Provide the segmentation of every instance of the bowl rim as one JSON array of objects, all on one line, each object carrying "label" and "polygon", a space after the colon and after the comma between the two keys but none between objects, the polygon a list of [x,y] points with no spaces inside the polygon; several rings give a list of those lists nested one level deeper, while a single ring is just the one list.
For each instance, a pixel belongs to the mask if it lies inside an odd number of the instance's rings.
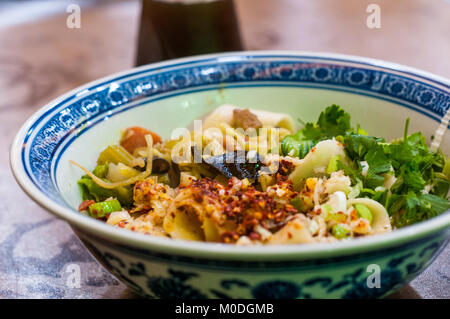
[{"label": "bowl rim", "polygon": [[201,55],[170,60],[145,65],[112,74],[76,88],[48,103],[36,112],[21,126],[12,143],[10,151],[10,165],[15,179],[28,196],[42,207],[81,231],[86,232],[118,244],[169,254],[199,258],[230,260],[301,260],[315,258],[326,258],[341,255],[367,252],[403,244],[431,235],[450,228],[450,210],[434,218],[386,234],[333,243],[322,243],[290,245],[239,246],[216,243],[198,242],[179,240],[146,235],[114,227],[89,217],[78,214],[75,210],[60,204],[48,197],[30,180],[21,164],[20,157],[24,139],[28,130],[39,117],[62,101],[93,86],[151,68],[160,68],[169,67],[174,64],[205,59],[217,59],[218,63],[222,60],[227,62],[231,58],[239,58],[256,56],[273,55],[285,57],[315,57],[336,59],[342,62],[363,64],[382,68],[391,72],[398,72],[412,76],[418,76],[442,86],[448,90],[450,86],[450,80],[443,77],[407,66],[371,58],[331,53],[304,51],[282,51],[263,50],[259,51],[241,51]]}]

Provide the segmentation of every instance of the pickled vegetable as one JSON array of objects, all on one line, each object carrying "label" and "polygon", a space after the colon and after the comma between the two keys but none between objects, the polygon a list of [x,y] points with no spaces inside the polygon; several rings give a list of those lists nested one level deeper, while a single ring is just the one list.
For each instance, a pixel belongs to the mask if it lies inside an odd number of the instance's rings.
[{"label": "pickled vegetable", "polygon": [[135,158],[128,152],[128,151],[121,146],[119,145],[111,145],[101,152],[97,161],[98,166],[99,165],[103,165],[106,163],[113,163],[115,164],[122,163],[129,166],[131,161]]}]

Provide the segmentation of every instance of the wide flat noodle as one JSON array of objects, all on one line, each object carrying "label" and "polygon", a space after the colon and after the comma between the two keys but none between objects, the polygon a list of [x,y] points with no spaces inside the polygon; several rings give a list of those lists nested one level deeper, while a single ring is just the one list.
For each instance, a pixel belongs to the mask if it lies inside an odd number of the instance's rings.
[{"label": "wide flat noodle", "polygon": [[[248,110],[256,115],[262,124],[267,127],[277,127],[284,128],[288,130],[292,133],[296,132],[296,127],[295,122],[291,116],[287,114],[283,113],[279,113],[262,110],[250,109]],[[219,127],[219,125],[225,123],[231,126],[233,123],[233,109],[244,109],[230,104],[226,104],[219,107],[206,117],[203,123],[203,128],[206,129],[212,127]]]}]

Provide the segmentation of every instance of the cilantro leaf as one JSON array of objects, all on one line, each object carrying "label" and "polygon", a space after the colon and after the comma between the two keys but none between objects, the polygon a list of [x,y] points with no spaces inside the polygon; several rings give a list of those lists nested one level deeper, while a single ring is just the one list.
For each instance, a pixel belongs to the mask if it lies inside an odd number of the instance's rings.
[{"label": "cilantro leaf", "polygon": [[[325,109],[320,115],[316,123],[310,122],[305,124],[303,129],[299,130],[296,134],[286,136],[282,141],[281,146],[281,150],[284,155],[292,154],[296,157],[303,158],[317,142],[334,137],[342,136],[348,132],[353,132],[350,125],[350,115],[337,105],[333,104]],[[365,131],[358,127],[361,132],[365,132]]]},{"label": "cilantro leaf", "polygon": [[429,205],[430,210],[436,215],[440,214],[444,212],[449,209],[450,209],[450,201],[444,198],[435,195],[429,194],[423,194],[422,196],[421,194],[422,205],[424,204]]},{"label": "cilantro leaf", "polygon": [[325,109],[320,115],[316,123],[307,123],[301,131],[305,139],[310,140],[317,141],[334,137],[344,134],[349,131],[353,131],[350,125],[350,115],[339,106],[334,104]]},{"label": "cilantro leaf", "polygon": [[342,160],[337,160],[337,166],[338,170],[343,170],[345,175],[349,176],[352,181],[352,184],[357,184],[357,183],[362,181],[363,177],[360,168],[354,168],[359,166],[355,164],[351,165],[348,165],[341,161]]},{"label": "cilantro leaf", "polygon": [[[450,161],[441,152],[430,152],[425,138],[419,131],[408,136],[409,118],[406,122],[403,137],[387,143],[383,139],[368,135],[366,131],[357,126],[356,130],[351,127],[349,114],[340,107],[334,104],[325,109],[320,115],[317,122],[306,123],[296,134],[285,137],[282,142],[282,151],[285,156],[290,152],[295,156],[303,158],[316,143],[322,140],[333,138],[344,144],[348,159],[347,163],[337,160],[337,168],[344,171],[344,174],[350,177],[355,192],[355,196],[372,198],[385,206],[392,219],[394,226],[400,227],[412,224],[438,215],[450,208],[450,203],[446,197],[450,188]],[[390,186],[384,182],[395,177],[394,183]],[[394,177],[387,176],[387,172]],[[376,189],[380,186],[384,188]]]},{"label": "cilantro leaf", "polygon": [[375,137],[358,134],[347,133],[344,137],[344,142],[346,149],[347,153],[351,159],[355,159],[355,158],[359,159],[364,158],[368,151],[372,149],[377,146],[377,144],[384,140],[376,138]]},{"label": "cilantro leaf", "polygon": [[375,174],[384,173],[388,172],[389,171],[391,166],[389,160],[383,151],[384,150],[380,147],[375,147],[368,151],[365,157],[365,159],[367,162],[369,166],[369,173],[371,172]]},{"label": "cilantro leaf", "polygon": [[[364,188],[360,195],[371,198],[378,201],[386,207],[392,218],[394,226],[401,227],[427,219],[437,215],[449,208],[449,201],[445,198],[450,188],[450,180],[445,173],[446,159],[442,152],[431,153],[423,136],[419,131],[408,136],[408,129],[409,121],[407,121],[403,138],[395,140],[390,143],[384,143],[384,140],[369,136],[352,133],[347,133],[344,137],[344,142],[347,155],[362,168],[359,163],[366,160],[368,167],[368,171],[362,179]],[[376,187],[384,185],[385,173],[392,170],[396,180],[388,191],[373,191]],[[351,173],[353,177],[358,175],[347,169],[344,174]],[[423,194],[426,186],[430,194]],[[351,178],[353,182],[357,178]]]},{"label": "cilantro leaf", "polygon": [[329,136],[333,136],[342,135],[346,133],[347,131],[351,129],[350,122],[350,115],[339,106],[334,104],[330,106],[324,111],[320,115],[317,123],[323,131],[326,131]]},{"label": "cilantro leaf", "polygon": [[[393,218],[394,224],[398,227],[400,227],[416,223],[436,216],[450,209],[450,202],[444,198],[430,194],[418,194],[410,190],[406,195],[400,195],[396,202],[391,206],[390,210],[391,214],[394,213]],[[404,209],[397,210],[397,207],[393,207],[396,204],[401,207],[404,205]]]},{"label": "cilantro leaf", "polygon": [[383,185],[385,177],[379,174],[387,173],[390,170],[391,166],[390,162],[383,150],[381,146],[377,146],[368,151],[365,157],[369,167],[366,179],[365,178],[366,186],[373,189],[379,186]]},{"label": "cilantro leaf", "polygon": [[424,189],[426,183],[424,179],[422,177],[421,172],[416,161],[413,160],[408,163],[406,163],[404,167],[405,167],[403,177],[405,185],[411,190],[420,191]]}]

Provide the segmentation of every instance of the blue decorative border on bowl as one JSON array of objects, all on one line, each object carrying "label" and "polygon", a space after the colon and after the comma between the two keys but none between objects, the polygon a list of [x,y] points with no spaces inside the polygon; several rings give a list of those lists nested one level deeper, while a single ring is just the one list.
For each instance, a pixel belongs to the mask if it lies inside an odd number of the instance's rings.
[{"label": "blue decorative border on bowl", "polygon": [[[292,261],[263,261],[221,260],[204,259],[158,253],[110,242],[97,238],[78,229],[77,232],[88,249],[106,268],[141,295],[151,298],[168,298],[172,299],[195,298],[233,298],[232,286],[237,286],[249,292],[253,298],[278,298],[282,299],[297,298],[317,298],[337,293],[342,298],[377,298],[385,295],[413,278],[427,267],[445,246],[448,239],[446,231],[405,244],[370,252],[364,252],[349,256]],[[367,268],[375,260],[380,261],[385,259],[381,273],[382,285],[376,289],[370,289],[367,285]],[[302,280],[292,277],[279,279],[278,275],[301,273],[306,274],[311,270],[337,268],[345,266],[348,271],[340,276],[330,276],[327,272]],[[189,278],[202,278],[202,270],[215,271],[219,280],[223,275],[219,286],[212,286],[206,289],[191,284]],[[238,273],[254,274],[259,273],[270,273],[271,276],[253,284],[238,276],[234,278],[224,275]],[[151,266],[146,266],[147,263],[158,263],[167,267],[167,276],[154,275],[150,270]],[[314,295],[312,287],[320,288],[321,295]],[[136,262],[122,258],[121,254],[132,257]],[[104,250],[96,246],[97,242],[108,248]],[[144,279],[144,284],[137,283],[139,279]]]},{"label": "blue decorative border on bowl", "polygon": [[[34,122],[28,131],[22,152],[22,163],[26,172],[35,185],[48,196],[61,202],[52,179],[51,167],[55,162],[55,155],[62,142],[78,128],[85,126],[89,120],[116,114],[129,107],[140,105],[149,99],[172,92],[189,89],[204,90],[241,86],[301,86],[348,91],[390,100],[419,112],[436,120],[443,116],[450,106],[449,86],[420,76],[351,60],[298,56],[246,56],[229,54],[232,61],[226,62],[223,57],[195,60],[155,69],[150,66],[146,69],[97,84],[70,97],[55,105]],[[83,132],[92,127],[91,124],[83,128]]]},{"label": "blue decorative border on bowl", "polygon": [[232,271],[238,270],[244,272],[269,272],[304,271],[329,267],[330,263],[336,266],[341,266],[361,262],[365,262],[377,258],[397,254],[423,246],[421,249],[416,249],[415,255],[422,257],[426,254],[433,255],[437,255],[440,249],[446,247],[445,243],[449,241],[449,231],[444,231],[421,238],[417,240],[391,247],[369,252],[362,252],[351,255],[350,259],[348,255],[333,257],[302,260],[293,260],[281,261],[277,260],[269,261],[262,261],[222,260],[216,259],[185,256],[152,251],[147,249],[138,248],[121,243],[110,241],[104,238],[99,238],[92,234],[85,232],[81,229],[74,229],[84,244],[90,248],[93,242],[99,242],[108,247],[126,254],[132,254],[142,260],[158,261],[163,264],[168,264],[180,266],[195,266],[202,269]]}]

